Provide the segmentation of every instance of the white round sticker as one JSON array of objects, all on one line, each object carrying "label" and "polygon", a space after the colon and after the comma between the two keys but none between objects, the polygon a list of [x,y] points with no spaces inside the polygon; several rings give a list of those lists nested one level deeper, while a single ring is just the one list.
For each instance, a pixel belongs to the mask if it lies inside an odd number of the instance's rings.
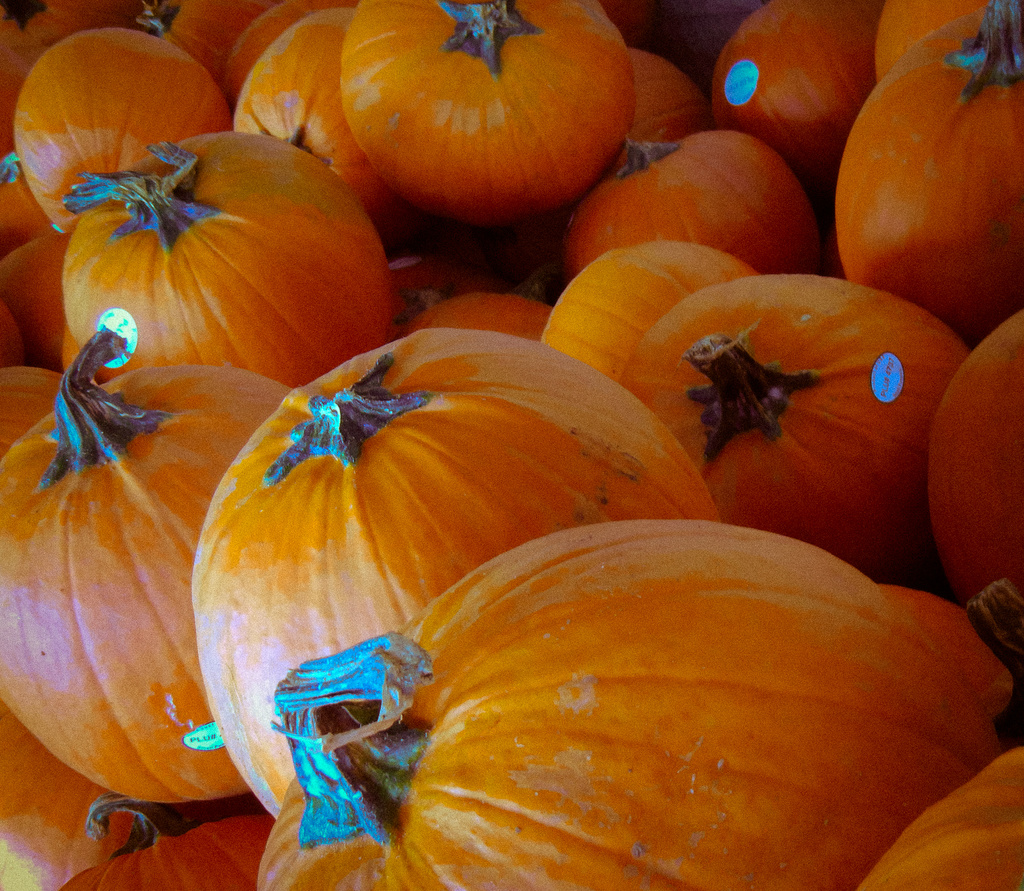
[{"label": "white round sticker", "polygon": [[904,372],[902,364],[896,355],[886,351],[876,359],[871,374],[871,387],[876,398],[883,403],[891,403],[900,395],[904,382]]},{"label": "white round sticker", "polygon": [[134,352],[137,346],[138,338],[138,327],[130,313],[120,308],[110,308],[102,313],[97,322],[97,331],[104,329],[112,330],[127,341],[126,353],[120,357],[106,363],[106,367],[116,368],[125,364]]},{"label": "white round sticker", "polygon": [[737,106],[742,105],[749,101],[755,93],[759,76],[759,70],[757,66],[752,60],[746,59],[735,62],[725,77],[724,86],[725,99],[732,105]]}]

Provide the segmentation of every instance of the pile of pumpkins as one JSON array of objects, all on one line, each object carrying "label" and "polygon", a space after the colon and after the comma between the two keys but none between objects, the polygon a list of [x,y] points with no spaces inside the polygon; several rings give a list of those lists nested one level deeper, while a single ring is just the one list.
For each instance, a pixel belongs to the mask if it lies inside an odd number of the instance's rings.
[{"label": "pile of pumpkins", "polygon": [[0,36],[0,718],[0,891],[114,889],[495,889],[863,891],[950,888],[1020,891],[1024,877],[1024,248],[1024,21],[1020,0],[481,0],[6,0]]}]

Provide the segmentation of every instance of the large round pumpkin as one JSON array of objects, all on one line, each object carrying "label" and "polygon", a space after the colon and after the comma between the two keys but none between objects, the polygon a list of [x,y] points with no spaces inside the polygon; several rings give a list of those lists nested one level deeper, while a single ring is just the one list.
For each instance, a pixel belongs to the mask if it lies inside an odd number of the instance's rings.
[{"label": "large round pumpkin", "polygon": [[944,582],[930,531],[927,492],[928,430],[946,387],[968,351],[959,337],[932,315],[897,296],[844,281],[817,276],[752,276],[708,286],[681,301],[658,320],[638,342],[619,380],[662,417],[700,466],[725,521],[795,536],[837,554],[877,580],[939,590]]},{"label": "large round pumpkin", "polygon": [[91,178],[78,185],[66,203],[81,213],[65,255],[63,285],[65,315],[72,337],[81,345],[95,329],[99,317],[112,306],[128,311],[138,328],[138,348],[124,368],[195,363],[238,366],[297,387],[357,353],[384,343],[394,301],[382,241],[352,190],[319,160],[279,139],[263,134],[220,132],[153,147],[154,155],[127,175]]},{"label": "large round pumpkin", "polygon": [[332,652],[402,625],[426,603],[479,564],[516,544],[564,527],[639,516],[718,518],[694,463],[652,413],[624,389],[592,369],[536,341],[497,332],[431,328],[359,356],[291,394],[256,433],[225,474],[207,514],[192,577],[201,663],[211,703],[232,756],[267,809],[277,811],[292,772],[285,742],[273,729],[273,690],[282,673],[298,661]]},{"label": "large round pumpkin", "polygon": [[633,119],[634,105],[632,66],[622,37],[596,0],[485,0],[479,3],[437,2],[433,0],[365,0],[359,3],[342,48],[341,68],[344,109],[355,139],[382,177],[401,195],[430,212],[481,225],[502,224],[568,203],[588,189],[616,156]]},{"label": "large round pumpkin", "polygon": [[197,537],[216,483],[253,430],[279,403],[287,388],[269,379],[234,367],[182,366],[126,372],[104,389],[91,380],[100,364],[122,357],[125,339],[106,329],[95,336],[64,375],[54,410],[23,434],[0,460],[0,664],[0,696],[18,718],[55,756],[101,786],[138,798],[163,801],[224,796],[247,790],[225,751],[216,747],[197,654],[190,582]]},{"label": "large round pumpkin", "polygon": [[[758,887],[774,891],[842,891],[853,887],[919,812],[974,776],[1000,753],[995,731],[973,688],[910,613],[859,572],[817,548],[780,536],[718,523],[660,520],[609,523],[557,532],[507,552],[467,576],[434,601],[401,637],[363,642],[358,650],[295,667],[278,687],[278,725],[287,732],[307,794],[294,782],[268,843],[261,870],[261,891],[309,888],[422,891],[529,887],[541,891],[643,887],[697,891]],[[388,774],[388,788],[370,778]]]}]

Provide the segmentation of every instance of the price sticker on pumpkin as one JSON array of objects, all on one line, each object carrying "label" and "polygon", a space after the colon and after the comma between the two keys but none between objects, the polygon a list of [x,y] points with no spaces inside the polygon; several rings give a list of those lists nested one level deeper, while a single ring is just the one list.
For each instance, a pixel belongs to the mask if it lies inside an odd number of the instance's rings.
[{"label": "price sticker on pumpkin", "polygon": [[904,382],[904,369],[898,357],[894,353],[887,352],[880,355],[874,363],[871,374],[871,387],[876,398],[883,403],[891,403],[900,395]]},{"label": "price sticker on pumpkin", "polygon": [[735,62],[724,79],[724,92],[726,100],[733,106],[739,106],[748,102],[753,96],[756,90],[759,77],[759,69],[754,61],[746,59]]},{"label": "price sticker on pumpkin", "polygon": [[188,748],[199,751],[212,751],[225,747],[224,742],[216,722],[211,722],[200,726],[185,735],[182,740],[183,744]]},{"label": "price sticker on pumpkin", "polygon": [[105,329],[110,330],[124,338],[127,342],[126,351],[123,355],[106,363],[106,367],[114,368],[122,366],[127,363],[137,347],[138,337],[138,328],[134,319],[128,311],[121,308],[111,308],[104,311],[100,316],[97,322],[97,331]]}]

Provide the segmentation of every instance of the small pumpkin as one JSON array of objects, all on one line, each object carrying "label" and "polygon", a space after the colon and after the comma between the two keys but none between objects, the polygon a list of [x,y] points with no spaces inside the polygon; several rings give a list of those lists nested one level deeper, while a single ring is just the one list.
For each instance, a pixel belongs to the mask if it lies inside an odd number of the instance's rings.
[{"label": "small pumpkin", "polygon": [[138,347],[124,370],[147,365],[231,364],[294,386],[303,384],[359,352],[383,343],[394,302],[386,256],[379,236],[351,188],[313,156],[270,135],[226,131],[153,146],[151,159],[125,174],[91,175],[76,186],[66,203],[80,215],[65,255],[62,279],[65,315],[73,340],[80,345],[94,332],[99,317],[112,306],[126,310],[138,328]]},{"label": "small pumpkin", "polygon": [[254,19],[275,4],[276,0],[142,0],[142,10],[135,21],[148,33],[178,46],[203,65],[220,88],[224,90],[226,62],[237,38]]},{"label": "small pumpkin", "polygon": [[131,820],[127,815],[115,816],[103,841],[91,839],[85,833],[86,818],[94,800],[108,791],[79,774],[53,756],[0,701],[0,765],[4,778],[0,791],[0,887],[14,891],[52,891],[79,872],[102,863],[127,839]]},{"label": "small pumpkin", "polygon": [[972,687],[911,614],[855,569],[819,549],[784,537],[720,523],[680,520],[631,520],[565,530],[525,543],[483,565],[434,600],[401,634],[362,642],[357,648],[294,667],[276,689],[277,721],[294,753],[296,772],[261,864],[260,891],[321,887],[352,889],[465,888],[607,889],[628,886],[714,891],[757,883],[780,891],[852,889],[917,814],[977,774],[1000,753],[993,724]]},{"label": "small pumpkin", "polygon": [[164,140],[173,141],[197,134],[231,129],[231,114],[222,92],[205,68],[180,48],[141,31],[124,28],[97,28],[77,32],[46,50],[29,71],[19,95],[14,118],[14,143],[26,182],[39,205],[56,227],[67,229],[73,224],[74,214],[67,210],[62,201],[81,172],[106,173],[130,169],[146,157],[146,145]]},{"label": "small pumpkin", "polygon": [[398,195],[382,179],[353,138],[342,108],[339,51],[354,13],[354,6],[311,11],[282,32],[255,61],[240,91],[234,110],[234,129],[239,132],[266,133],[294,144],[317,157],[352,187],[388,249],[406,243],[426,227],[429,218]]},{"label": "small pumpkin", "polygon": [[342,48],[341,66],[343,107],[355,140],[384,179],[399,194],[428,212],[479,225],[501,225],[569,203],[591,186],[618,152],[632,120],[635,105],[632,69],[624,40],[596,0],[485,0],[476,4],[427,0],[365,0],[358,4]]},{"label": "small pumpkin", "polygon": [[674,143],[640,143],[628,141],[621,162],[587,193],[577,206],[565,236],[563,256],[566,276],[571,279],[587,264],[608,250],[655,240],[691,241],[730,253],[761,273],[813,273],[819,269],[820,241],[817,221],[807,194],[790,168],[776,151],[755,137],[738,131],[710,130],[691,134]]},{"label": "small pumpkin", "polygon": [[884,77],[899,58],[916,42],[951,21],[983,7],[986,0],[885,0],[877,27],[874,58],[876,83]]},{"label": "small pumpkin", "polygon": [[875,83],[874,60],[875,38],[883,0],[772,0],[750,14],[722,48],[714,69],[711,97],[715,123],[719,128],[741,130],[758,137],[778,151],[804,186],[823,223],[828,224],[834,211],[835,184],[848,131]]},{"label": "small pumpkin", "polygon": [[693,80],[669,60],[648,50],[630,47],[629,53],[633,68],[636,103],[634,117],[628,136],[637,141],[671,142],[691,133],[714,128],[715,122],[710,101]]},{"label": "small pumpkin", "polygon": [[110,329],[96,333],[63,376],[54,409],[19,438],[0,460],[0,631],[0,697],[28,730],[62,761],[103,787],[140,799],[165,801],[226,796],[247,790],[227,754],[217,747],[198,663],[190,581],[199,530],[217,481],[254,429],[280,401],[287,388],[269,379],[235,367],[183,366],[127,372],[102,388],[93,379],[103,362],[123,360],[128,341]]},{"label": "small pumpkin", "polygon": [[126,891],[143,888],[159,891],[177,891],[186,887],[195,891],[255,891],[259,865],[274,819],[267,814],[229,817],[200,823],[175,818],[175,813],[115,796],[98,799],[88,815],[88,829],[97,839],[106,835],[106,823],[118,813],[130,813],[147,827],[150,837],[104,863],[82,871],[61,886],[59,891]]},{"label": "small pumpkin", "polygon": [[894,293],[925,307],[957,331],[973,347],[1011,314],[1024,308],[1024,206],[1019,199],[1024,190],[1024,171],[1018,161],[1024,145],[1024,23],[1019,0],[993,0],[983,9],[954,20],[913,45],[873,89],[855,120],[844,150],[836,191],[836,225],[839,254],[848,279]]},{"label": "small pumpkin", "polygon": [[571,279],[556,300],[541,336],[543,342],[590,365],[615,380],[619,379],[633,349],[647,329],[684,297],[710,284],[757,273],[749,264],[721,250],[689,241],[658,240],[609,250],[590,262]]},{"label": "small pumpkin", "polygon": [[428,328],[356,357],[290,395],[253,436],[224,475],[208,511],[193,573],[193,595],[201,662],[211,704],[231,755],[266,808],[276,814],[292,772],[285,740],[272,730],[274,686],[291,664],[355,644],[363,638],[398,628],[434,597],[480,563],[521,542],[559,528],[636,516],[717,518],[717,512],[693,462],[652,413],[624,389],[589,367],[539,342],[493,331]]},{"label": "small pumpkin", "polygon": [[811,542],[846,560],[877,581],[943,592],[945,582],[930,529],[927,487],[929,428],[949,381],[969,353],[961,338],[934,316],[894,295],[845,281],[818,276],[748,276],[708,286],[680,301],[647,330],[633,351],[619,380],[667,423],[700,467],[725,521],[770,530]]}]

